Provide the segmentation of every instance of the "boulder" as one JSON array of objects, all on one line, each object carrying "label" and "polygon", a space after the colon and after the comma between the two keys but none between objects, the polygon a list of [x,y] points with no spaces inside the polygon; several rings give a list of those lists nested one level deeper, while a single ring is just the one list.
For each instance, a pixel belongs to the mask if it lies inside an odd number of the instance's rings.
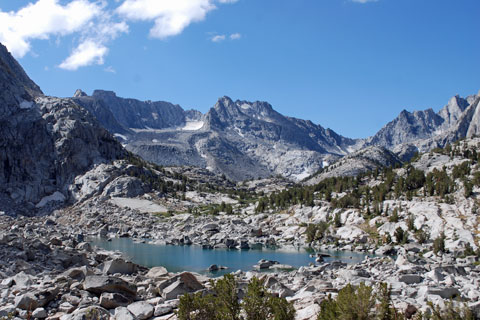
[{"label": "boulder", "polygon": [[92,248],[90,244],[87,242],[83,242],[79,243],[76,247],[76,249],[85,251],[90,252],[92,252]]},{"label": "boulder", "polygon": [[197,279],[194,275],[188,272],[184,272],[174,277],[164,284],[170,284],[163,289],[162,296],[167,300],[176,299],[180,295],[187,293],[195,292],[204,288],[204,287]]},{"label": "boulder", "polygon": [[132,301],[123,295],[118,293],[113,293],[105,292],[101,294],[100,299],[100,305],[105,308],[108,309],[114,309],[118,307],[124,306],[124,307],[128,305],[128,304]]},{"label": "boulder", "polygon": [[419,275],[415,274],[406,274],[400,276],[399,279],[400,282],[403,282],[410,285],[413,284],[419,283],[423,281],[423,277]]},{"label": "boulder", "polygon": [[274,265],[279,263],[276,261],[274,261],[262,259],[258,261],[257,266],[258,269],[267,269]]},{"label": "boulder", "polygon": [[218,265],[214,264],[213,264],[209,266],[208,271],[211,272],[215,272],[219,270],[219,269]]},{"label": "boulder", "polygon": [[92,272],[89,272],[86,266],[81,266],[83,267],[76,268],[72,268],[64,272],[63,275],[68,278],[77,281],[83,281],[88,274]]},{"label": "boulder", "polygon": [[115,309],[114,317],[112,317],[116,320],[135,320],[135,318],[126,307],[119,307]]},{"label": "boulder", "polygon": [[48,315],[45,309],[43,307],[41,308],[36,308],[32,313],[32,317],[34,318],[43,319],[47,317]]},{"label": "boulder", "polygon": [[164,278],[162,277],[168,276],[168,272],[166,268],[160,266],[158,267],[154,267],[150,269],[146,275],[146,277],[153,279]]},{"label": "boulder", "polygon": [[428,294],[433,295],[437,295],[444,299],[451,299],[456,297],[460,297],[461,293],[460,292],[457,288],[447,287],[449,288],[432,288],[428,289]]},{"label": "boulder", "polygon": [[107,276],[87,276],[84,281],[83,286],[84,290],[88,291],[95,294],[100,295],[105,292],[115,293],[119,293],[128,297],[132,297],[136,295],[137,290],[136,285],[127,282],[121,279],[115,277]]},{"label": "boulder", "polygon": [[126,261],[120,258],[119,258],[105,262],[103,270],[104,274],[114,274],[118,273],[123,274],[131,274],[137,271],[137,265],[129,261]]},{"label": "boulder", "polygon": [[34,277],[30,275],[29,275],[22,271],[14,276],[13,279],[17,288],[29,288],[34,282]]},{"label": "boulder", "polygon": [[152,317],[154,313],[154,309],[153,306],[148,303],[144,301],[140,301],[129,304],[127,308],[129,312],[136,318],[134,319],[143,320],[147,319],[151,317]]},{"label": "boulder", "polygon": [[12,304],[8,305],[7,305],[0,307],[0,318],[5,319],[3,318],[8,319],[9,316],[17,314],[16,313],[16,309],[14,305]]},{"label": "boulder", "polygon": [[14,303],[16,308],[18,309],[29,310],[33,310],[37,308],[38,304],[36,297],[31,293],[26,293],[15,297]]},{"label": "boulder", "polygon": [[110,313],[105,309],[101,307],[97,306],[89,306],[89,307],[78,309],[73,312],[69,320],[83,320],[87,319],[104,320],[109,320],[110,318]]},{"label": "boulder", "polygon": [[162,305],[157,305],[155,308],[154,312],[154,316],[157,317],[165,315],[170,313],[173,311],[173,307],[171,305],[167,305],[166,304]]},{"label": "boulder", "polygon": [[397,252],[396,251],[391,245],[384,245],[375,250],[375,254],[380,255],[393,255]]}]

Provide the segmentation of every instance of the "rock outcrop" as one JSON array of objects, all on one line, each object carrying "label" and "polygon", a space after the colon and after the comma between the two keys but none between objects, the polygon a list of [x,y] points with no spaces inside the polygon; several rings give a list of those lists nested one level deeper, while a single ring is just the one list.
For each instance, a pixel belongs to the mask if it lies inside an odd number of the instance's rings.
[{"label": "rock outcrop", "polygon": [[101,127],[97,121],[87,111],[76,104],[70,99],[62,99],[44,96],[38,87],[28,77],[20,66],[2,45],[0,48],[0,209],[12,213],[32,214],[49,202],[62,201],[71,198],[68,190],[77,175],[83,174],[97,164],[125,157],[126,152],[107,130]]}]

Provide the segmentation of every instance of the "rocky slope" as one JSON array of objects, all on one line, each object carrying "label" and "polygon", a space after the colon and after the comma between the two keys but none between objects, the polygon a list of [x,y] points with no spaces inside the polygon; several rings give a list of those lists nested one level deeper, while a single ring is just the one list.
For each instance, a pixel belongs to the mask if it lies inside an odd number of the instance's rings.
[{"label": "rocky slope", "polygon": [[48,97],[44,97],[41,91],[28,77],[17,62],[13,59],[4,46],[0,46],[0,112],[1,116],[0,121],[0,196],[1,210],[14,214],[32,214],[49,202],[68,200],[72,197],[69,189],[76,176],[83,174],[96,165],[125,157],[126,152],[107,130],[100,126],[96,120],[85,110],[77,105],[72,100]]},{"label": "rocky slope", "polygon": [[397,155],[387,149],[379,147],[367,147],[345,156],[332,164],[324,167],[325,168],[311,177],[308,178],[303,182],[308,185],[313,185],[327,178],[334,177],[356,176],[363,173],[373,170],[377,168],[390,167],[401,165],[402,161]]}]

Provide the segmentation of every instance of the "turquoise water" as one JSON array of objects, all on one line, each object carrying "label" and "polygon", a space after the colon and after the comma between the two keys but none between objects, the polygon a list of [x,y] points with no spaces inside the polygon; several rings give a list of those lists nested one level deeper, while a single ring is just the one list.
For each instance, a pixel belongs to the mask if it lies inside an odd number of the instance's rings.
[{"label": "turquoise water", "polygon": [[[261,259],[272,260],[297,268],[301,266],[307,266],[311,263],[315,263],[315,258],[309,257],[312,252],[304,249],[291,249],[287,250],[262,248],[257,249],[243,250],[216,249],[212,250],[204,249],[199,246],[186,246],[158,245],[146,243],[138,243],[129,238],[116,238],[109,241],[99,238],[90,239],[90,243],[95,246],[111,251],[120,251],[131,260],[136,263],[147,267],[162,266],[166,267],[169,272],[189,271],[216,276],[239,270],[246,271],[252,270],[254,265]],[[340,260],[344,262],[351,263],[362,261],[366,255],[361,253],[336,251],[323,252],[332,256],[324,259],[327,262],[335,260]],[[227,270],[220,270],[214,273],[208,273],[207,268],[213,264],[229,267]]]}]

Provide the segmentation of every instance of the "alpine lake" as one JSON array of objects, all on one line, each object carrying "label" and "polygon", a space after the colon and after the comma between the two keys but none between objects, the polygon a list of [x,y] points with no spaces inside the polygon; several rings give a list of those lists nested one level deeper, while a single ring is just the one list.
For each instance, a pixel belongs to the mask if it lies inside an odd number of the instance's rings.
[{"label": "alpine lake", "polygon": [[[309,248],[270,248],[259,245],[248,250],[226,249],[205,249],[201,246],[193,245],[162,245],[150,243],[146,241],[127,238],[89,238],[90,244],[109,251],[117,251],[135,263],[147,267],[163,266],[170,272],[177,272],[186,271],[195,272],[212,277],[216,277],[239,270],[246,271],[254,270],[257,263],[262,259],[276,261],[281,265],[292,267],[282,269],[291,270],[314,263],[316,258],[316,252]],[[356,263],[361,261],[370,254],[347,251],[322,251],[324,262],[340,261],[346,263]],[[213,264],[227,268],[212,272],[207,270]],[[277,269],[267,269],[267,272],[272,272]]]}]

